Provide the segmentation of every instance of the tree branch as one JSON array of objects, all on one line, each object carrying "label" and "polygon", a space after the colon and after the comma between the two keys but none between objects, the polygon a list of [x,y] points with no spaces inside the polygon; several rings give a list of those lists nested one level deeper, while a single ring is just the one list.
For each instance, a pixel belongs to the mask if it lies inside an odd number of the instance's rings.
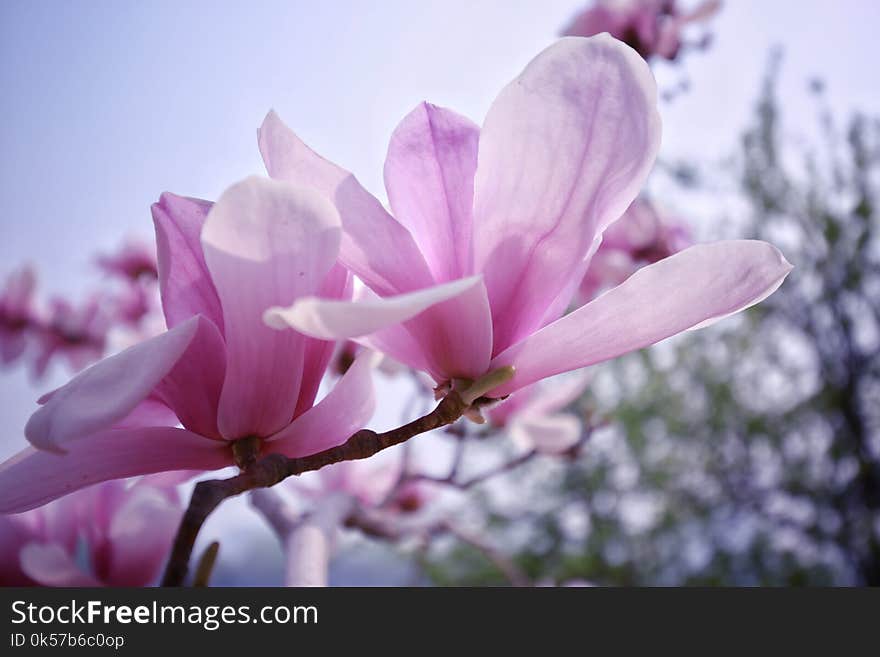
[{"label": "tree branch", "polygon": [[196,486],[177,533],[162,582],[162,586],[182,586],[186,578],[192,552],[196,539],[207,517],[226,499],[257,488],[268,488],[291,476],[318,469],[341,461],[363,459],[418,435],[449,424],[460,418],[468,407],[462,396],[470,398],[467,390],[462,394],[452,389],[430,413],[396,429],[381,433],[365,429],[354,434],[343,444],[306,457],[289,458],[279,454],[272,454],[248,464],[239,475],[225,480],[210,480],[199,482]]}]

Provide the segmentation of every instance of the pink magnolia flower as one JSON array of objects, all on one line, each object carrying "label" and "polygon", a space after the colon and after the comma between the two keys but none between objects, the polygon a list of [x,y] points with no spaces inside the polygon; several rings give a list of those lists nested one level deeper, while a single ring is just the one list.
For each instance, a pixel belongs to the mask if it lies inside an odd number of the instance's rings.
[{"label": "pink magnolia flower", "polygon": [[39,321],[33,298],[36,281],[34,270],[29,266],[23,266],[10,274],[7,278],[3,289],[0,293],[0,363],[7,365],[20,358],[27,348],[31,331]]},{"label": "pink magnolia flower", "polygon": [[629,45],[646,59],[656,56],[670,60],[676,59],[682,45],[682,30],[690,24],[706,21],[718,12],[721,6],[720,0],[706,0],[688,12],[683,12],[674,0],[597,0],[594,4],[577,15],[563,31],[563,35],[588,37],[605,32]]},{"label": "pink magnolia flower", "polygon": [[612,224],[604,233],[602,243],[592,258],[579,290],[579,297],[582,303],[593,299],[600,293],[621,283],[641,267],[661,260],[691,245],[690,231],[686,225],[665,214],[661,214],[653,204],[645,199],[639,198],[634,201],[621,218]]},{"label": "pink magnolia flower", "polygon": [[515,393],[505,400],[488,409],[486,415],[494,426],[506,429],[510,437],[519,448],[553,455],[564,453],[575,445],[581,437],[584,425],[576,415],[562,411],[579,397],[585,389],[590,379],[586,372],[582,371],[553,382],[541,382],[533,384]]},{"label": "pink magnolia flower", "polygon": [[264,308],[314,294],[339,299],[350,295],[350,276],[336,261],[341,233],[338,214],[331,204],[309,189],[253,177],[228,189],[216,204],[166,194],[152,207],[159,249],[160,290],[168,331],[100,362],[39,401],[43,404],[30,419],[24,433],[33,446],[0,466],[0,512],[18,512],[33,508],[91,483],[149,473],[178,470],[212,470],[234,464],[233,445],[240,438],[257,436],[262,453],[280,452],[294,457],[310,454],[343,442],[367,421],[374,410],[369,358],[360,358],[320,403],[313,404],[334,345],[290,331],[279,333],[262,324]]},{"label": "pink magnolia flower", "polygon": [[135,329],[139,328],[143,321],[153,310],[153,298],[156,290],[150,290],[145,286],[139,283],[132,283],[125,286],[121,291],[114,295],[113,302],[113,313],[115,320],[125,327]]},{"label": "pink magnolia flower", "polygon": [[439,491],[431,483],[418,479],[408,479],[396,490],[388,501],[387,508],[393,512],[401,514],[409,514],[421,511],[438,496]]},{"label": "pink magnolia flower", "polygon": [[132,239],[126,243],[114,254],[98,256],[97,265],[107,274],[122,281],[124,285],[121,291],[112,296],[112,316],[115,321],[128,328],[140,329],[143,321],[154,309],[154,299],[156,295],[156,282],[158,278],[158,267],[155,247]]},{"label": "pink magnolia flower", "polygon": [[603,34],[589,39],[566,37],[537,56],[492,104],[482,128],[448,110],[422,103],[404,119],[392,135],[385,167],[385,182],[394,218],[349,173],[317,156],[270,112],[259,133],[259,142],[270,177],[310,185],[336,204],[345,231],[340,258],[377,296],[353,303],[304,297],[289,307],[268,310],[265,321],[276,328],[290,326],[316,338],[356,339],[415,369],[427,371],[441,386],[455,379],[475,379],[503,367],[514,366],[514,377],[486,394],[501,398],[541,379],[608,360],[734,313],[762,300],[780,285],[791,267],[775,247],[760,241],[727,241],[694,246],[644,268],[602,296],[564,316],[604,232],[633,202],[653,163],[661,139],[655,82],[644,60],[622,42]]},{"label": "pink magnolia flower", "polygon": [[38,328],[36,334],[38,345],[38,352],[33,364],[35,377],[41,378],[46,372],[51,361],[57,357],[64,358],[75,373],[102,357],[106,349],[107,333],[110,327],[110,317],[107,315],[103,296],[97,294],[92,296],[79,306],[75,306],[61,296],[50,299],[48,317]]},{"label": "pink magnolia flower", "polygon": [[158,276],[158,269],[155,248],[143,242],[133,240],[126,243],[114,254],[98,256],[96,260],[99,267],[107,274],[121,278],[130,282],[136,282],[143,278],[157,280]]},{"label": "pink magnolia flower", "polygon": [[148,477],[132,485],[122,481],[105,482],[22,514],[0,517],[0,585],[85,586],[146,586],[154,581],[171,545],[182,511],[174,487],[152,485]]},{"label": "pink magnolia flower", "polygon": [[319,500],[333,494],[343,494],[352,497],[364,506],[375,506],[381,503],[397,479],[397,468],[386,459],[378,462],[373,459],[365,461],[345,461],[322,468],[316,472],[295,480],[292,484],[296,491],[308,499]]},{"label": "pink magnolia flower", "polygon": [[434,496],[435,491],[425,482],[420,480],[410,480],[395,489],[400,475],[400,466],[383,459],[371,459],[366,461],[346,461],[322,468],[316,472],[292,483],[296,491],[310,499],[318,501],[334,494],[344,494],[352,497],[364,506],[373,507],[383,505],[387,510],[398,513],[413,513],[423,508]]}]

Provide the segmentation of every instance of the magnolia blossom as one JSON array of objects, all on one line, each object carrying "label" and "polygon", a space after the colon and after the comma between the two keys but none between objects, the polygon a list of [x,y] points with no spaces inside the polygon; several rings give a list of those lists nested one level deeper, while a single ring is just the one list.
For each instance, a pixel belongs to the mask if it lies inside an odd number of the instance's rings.
[{"label": "magnolia blossom", "polygon": [[155,248],[150,245],[140,241],[131,240],[123,245],[116,253],[97,256],[96,261],[99,267],[107,274],[132,282],[145,278],[154,280],[158,279],[158,266],[156,257]]},{"label": "magnolia blossom", "polygon": [[405,481],[402,485],[398,485],[401,467],[385,459],[371,459],[367,461],[346,461],[321,468],[315,473],[294,482],[292,488],[301,495],[316,502],[331,495],[347,495],[366,507],[382,506],[389,511],[401,513],[411,513],[422,509],[434,496],[435,491],[426,482],[414,479]]},{"label": "magnolia blossom", "polygon": [[682,31],[687,25],[708,20],[720,9],[721,0],[705,0],[688,12],[683,12],[674,0],[597,0],[594,4],[577,15],[563,31],[563,35],[588,37],[606,32],[632,47],[645,59],[655,56],[670,60],[676,59],[682,45]]},{"label": "magnolia blossom", "polygon": [[103,295],[96,294],[91,296],[78,306],[61,297],[55,297],[50,300],[47,318],[36,330],[38,349],[33,365],[34,373],[37,378],[41,378],[46,372],[51,361],[57,357],[65,359],[72,371],[79,371],[102,356],[106,348],[107,334],[112,321],[106,312]]},{"label": "magnolia blossom", "polygon": [[604,361],[732,314],[762,300],[780,285],[791,267],[776,248],[761,241],[725,241],[694,246],[644,268],[604,295],[564,316],[606,229],[630,207],[652,166],[661,140],[655,82],[645,62],[634,50],[605,34],[590,38],[566,37],[537,56],[493,103],[481,129],[465,117],[425,103],[406,116],[392,136],[385,165],[385,183],[394,218],[349,173],[319,157],[271,112],[259,132],[259,144],[270,177],[312,186],[337,206],[345,233],[339,258],[371,289],[374,296],[352,302],[308,298],[266,312],[266,322],[279,329],[288,326],[318,338],[356,339],[415,369],[427,371],[440,386],[458,379],[477,379],[499,370],[514,375],[485,394],[501,398],[541,379]]},{"label": "magnolia blossom", "polygon": [[337,299],[350,296],[350,274],[336,263],[341,233],[338,214],[331,204],[309,189],[253,177],[228,189],[215,204],[166,194],[152,207],[159,251],[159,275],[163,309],[169,330],[92,366],[64,386],[42,398],[24,433],[33,446],[0,466],[0,512],[17,512],[32,508],[91,483],[149,473],[176,470],[211,470],[235,464],[234,444],[244,437],[262,453],[280,452],[290,456],[304,456],[341,443],[369,419],[374,407],[369,357],[360,357],[322,401],[312,406],[334,345],[293,332],[277,332],[266,327],[260,318],[267,307],[312,294]]},{"label": "magnolia blossom", "polygon": [[6,365],[18,359],[25,351],[28,346],[29,332],[39,320],[33,297],[36,284],[36,278],[33,268],[29,266],[23,266],[9,275],[0,294],[0,363]]},{"label": "magnolia blossom", "polygon": [[384,459],[377,461],[371,459],[367,461],[345,461],[322,468],[315,473],[306,475],[291,483],[291,489],[309,500],[316,501],[333,494],[342,494],[353,498],[362,505],[373,506],[379,505],[392,487],[397,478],[397,468],[391,463]]},{"label": "magnolia blossom", "polygon": [[112,315],[117,322],[130,329],[142,329],[141,324],[153,310],[157,291],[158,271],[155,248],[140,241],[130,240],[121,247],[116,253],[99,256],[96,260],[99,267],[109,276],[122,282],[122,289],[112,296]]},{"label": "magnolia blossom", "polygon": [[145,478],[131,485],[123,481],[105,482],[25,513],[0,517],[0,585],[84,586],[146,586],[154,581],[171,545],[182,512],[175,488]]},{"label": "magnolia blossom", "polygon": [[583,303],[595,298],[598,294],[621,283],[642,266],[659,261],[691,245],[690,231],[686,225],[665,214],[661,214],[653,204],[642,197],[634,201],[620,219],[612,224],[604,233],[602,243],[592,258],[579,290],[578,298]]},{"label": "magnolia blossom", "polygon": [[33,356],[32,368],[36,378],[42,378],[52,361],[58,357],[64,358],[73,370],[78,371],[101,356],[105,348],[109,319],[104,310],[102,295],[91,295],[80,306],[60,297],[50,299],[47,309],[38,305],[35,300],[36,276],[31,266],[24,266],[10,274],[0,297],[0,360],[5,366],[27,354]]},{"label": "magnolia blossom", "polygon": [[584,392],[590,378],[584,370],[561,378],[557,381],[550,381],[535,383],[515,393],[505,400],[490,408],[486,414],[490,423],[497,427],[506,429],[510,437],[519,448],[554,455],[563,453],[570,449],[580,440],[583,430],[582,422],[574,413],[561,412]]},{"label": "magnolia blossom", "polygon": [[35,297],[36,278],[31,266],[22,267],[11,274],[0,297],[0,363],[8,364],[28,354],[36,379],[42,378],[53,361],[64,359],[73,371],[78,371],[102,357],[107,349],[110,331],[117,325],[127,330],[136,330],[139,339],[143,337],[145,320],[155,310],[157,294],[156,280],[157,275],[155,254],[140,242],[129,242],[116,254],[97,258],[97,264],[104,272],[121,283],[120,290],[102,288],[88,295],[83,303],[76,303],[56,295],[46,304],[37,304]]},{"label": "magnolia blossom", "polygon": [[143,321],[153,310],[153,291],[138,283],[126,285],[119,293],[114,296],[113,309],[114,318],[122,325],[134,329],[139,328]]}]

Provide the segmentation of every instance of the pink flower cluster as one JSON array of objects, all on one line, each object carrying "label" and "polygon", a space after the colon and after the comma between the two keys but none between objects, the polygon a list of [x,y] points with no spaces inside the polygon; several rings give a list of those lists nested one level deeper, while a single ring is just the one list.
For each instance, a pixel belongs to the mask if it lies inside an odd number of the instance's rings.
[{"label": "pink flower cluster", "polygon": [[[243,466],[238,446],[249,445],[251,458],[274,453],[300,458],[340,444],[369,421],[374,409],[371,352],[363,350],[323,400],[316,396],[338,341],[352,340],[432,377],[439,390],[480,384],[474,407],[515,395],[497,410],[497,421],[520,427],[530,449],[560,452],[572,443],[572,422],[561,409],[580,391],[583,381],[549,399],[532,385],[549,377],[596,364],[718,320],[761,301],[780,285],[792,267],[772,244],[740,239],[691,246],[671,255],[670,236],[660,230],[646,242],[618,236],[612,226],[631,207],[653,165],[661,139],[656,86],[646,62],[633,49],[607,35],[563,38],[540,54],[497,97],[481,127],[451,110],[423,103],[404,118],[391,137],[384,172],[390,212],[348,172],[314,153],[272,112],[266,118],[257,137],[269,177],[252,177],[230,186],[215,203],[165,193],[152,208],[158,251],[157,271],[166,331],[97,363],[41,399],[24,432],[32,446],[0,466],[0,512],[19,514],[89,485],[138,475]],[[601,251],[628,240],[629,253],[649,263],[598,297],[566,314]],[[8,327],[30,322],[27,280],[11,290]],[[143,262],[128,256],[104,266],[126,276],[141,276]],[[365,285],[354,299],[353,275]],[[56,553],[70,545],[64,533]]]},{"label": "pink flower cluster", "polygon": [[116,285],[105,287],[90,294],[79,305],[59,296],[51,297],[46,304],[39,303],[36,297],[36,275],[32,266],[24,266],[9,274],[0,295],[0,364],[7,366],[21,359],[28,359],[34,375],[38,379],[44,376],[52,362],[58,359],[65,360],[72,371],[76,372],[102,357],[107,349],[109,331],[117,325],[136,332],[153,308],[157,275],[155,256],[147,245],[131,242],[114,255],[98,257],[97,264]]},{"label": "pink flower cluster", "polygon": [[646,59],[657,57],[668,60],[676,60],[683,47],[683,31],[689,25],[706,21],[716,14],[721,6],[720,0],[704,0],[690,11],[683,11],[676,0],[596,0],[592,5],[579,13],[563,31],[563,35],[588,37],[606,32],[630,46]]},{"label": "pink flower cluster", "polygon": [[653,203],[643,198],[637,198],[619,220],[610,226],[603,236],[602,243],[593,256],[589,267],[581,283],[578,296],[581,303],[586,303],[605,291],[622,283],[643,266],[657,262],[680,251],[693,243],[688,225],[670,215],[661,213]]},{"label": "pink flower cluster", "polygon": [[360,461],[348,461],[321,468],[313,478],[295,482],[295,491],[306,498],[317,500],[333,494],[339,493],[350,496],[365,508],[381,507],[390,512],[406,514],[421,510],[436,494],[429,483],[418,480],[409,480],[398,485],[400,476],[400,468],[387,461],[375,463]]},{"label": "pink flower cluster", "polygon": [[153,583],[167,554],[182,512],[173,480],[167,482],[146,478],[129,485],[122,481],[110,481],[66,497],[26,513],[0,517],[0,585],[11,586],[39,585],[48,586],[144,586]]}]

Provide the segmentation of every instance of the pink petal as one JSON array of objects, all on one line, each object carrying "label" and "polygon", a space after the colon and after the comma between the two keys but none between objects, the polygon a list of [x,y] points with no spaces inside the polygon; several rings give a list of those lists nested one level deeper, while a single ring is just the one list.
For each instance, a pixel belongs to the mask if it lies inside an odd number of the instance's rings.
[{"label": "pink petal", "polygon": [[523,412],[532,415],[547,415],[562,410],[579,398],[584,392],[592,377],[588,371],[578,371],[566,376],[534,385],[540,386],[539,390],[531,398]]},{"label": "pink petal", "polygon": [[184,354],[197,334],[204,319],[195,317],[167,332],[133,346],[120,353],[99,362],[81,373],[64,386],[53,392],[46,402],[30,418],[25,429],[26,438],[37,447],[57,451],[63,444],[111,426],[126,417],[172,369]]},{"label": "pink petal", "polygon": [[510,437],[520,448],[526,450],[533,449],[541,453],[554,455],[563,453],[575,445],[581,437],[582,431],[582,425],[576,416],[566,413],[549,415],[530,415],[519,418],[512,422],[509,428]]},{"label": "pink petal", "polygon": [[148,427],[144,428],[109,429],[71,443],[68,454],[60,455],[28,447],[0,465],[0,513],[17,513],[43,505],[52,500],[95,483],[132,476],[176,470],[212,470],[232,465],[231,450],[223,443],[206,439],[182,429],[167,427]]},{"label": "pink petal", "polygon": [[211,210],[202,232],[202,242],[207,264],[218,292],[223,310],[227,355],[226,374],[220,401],[218,424],[223,437],[234,439],[249,435],[268,436],[290,423],[297,405],[304,360],[304,337],[292,331],[273,331],[262,322],[263,311],[272,306],[291,304],[300,297],[317,292],[337,258],[341,233],[338,215],[331,203],[311,189],[254,177],[232,186],[224,193]]},{"label": "pink petal", "polygon": [[160,290],[167,327],[172,328],[196,314],[202,314],[223,330],[223,324],[220,303],[216,290],[208,272],[201,246],[200,235],[206,217],[213,204],[207,201],[182,197],[165,192],[152,207],[152,212],[156,236]]},{"label": "pink petal", "polygon": [[477,284],[469,288],[461,294],[433,306],[404,324],[406,328],[420,346],[427,365],[426,369],[438,383],[457,378],[476,378],[486,372],[492,356],[493,335],[492,319],[485,285],[480,279]]},{"label": "pink petal", "polygon": [[449,110],[423,102],[401,121],[391,138],[384,170],[385,185],[391,207],[397,220],[407,227],[421,250],[437,282],[444,282],[470,275],[473,271],[471,245],[474,175],[476,170],[479,129],[473,122]]},{"label": "pink petal", "polygon": [[354,340],[358,344],[384,355],[417,371],[427,371],[429,367],[427,358],[422,348],[404,324],[395,324],[371,334]]},{"label": "pink petal", "polygon": [[101,582],[82,570],[76,562],[74,556],[57,543],[30,543],[22,549],[19,556],[22,569],[27,575],[43,586],[58,587],[96,587],[103,586]]},{"label": "pink petal", "polygon": [[218,426],[219,401],[225,376],[226,364],[225,344],[218,328],[211,322],[199,316],[199,331],[189,345],[185,353],[154,389],[153,394],[173,410],[182,425],[192,432],[208,438],[222,439]]},{"label": "pink petal", "polygon": [[269,308],[265,314],[265,323],[276,329],[292,328],[312,337],[324,339],[348,339],[370,334],[392,325],[401,323],[418,315],[432,306],[465,293],[481,283],[481,276],[474,276],[412,292],[384,298],[373,297],[356,301],[343,301],[327,300],[314,297],[301,298],[288,308],[277,307]]},{"label": "pink petal", "polygon": [[108,571],[104,578],[106,584],[113,586],[147,586],[155,580],[161,566],[167,557],[182,513],[180,506],[171,502],[162,492],[149,486],[132,488],[111,520],[108,537],[112,549]]},{"label": "pink petal", "polygon": [[269,112],[258,132],[259,147],[268,173],[272,178],[309,186],[317,190],[335,204],[340,215],[344,231],[339,259],[379,295],[389,295],[423,288],[432,284],[433,279],[423,257],[409,232],[386,212],[381,203],[361,186],[352,174],[323,159],[302,142],[281,120],[274,112]]},{"label": "pink petal", "polygon": [[36,289],[37,281],[36,273],[32,264],[24,264],[11,272],[6,279],[4,287],[0,294],[0,307],[6,312],[22,318],[29,318],[33,313],[33,297]]},{"label": "pink petal", "polygon": [[179,470],[160,473],[139,478],[132,488],[136,488],[142,486],[148,486],[155,489],[163,490],[171,500],[175,500],[178,498],[177,491],[177,487],[188,482],[197,476],[203,474],[203,470]]},{"label": "pink petal", "polygon": [[601,247],[603,251],[609,249],[616,249],[631,252],[638,251],[646,248],[660,239],[661,221],[657,211],[652,204],[643,198],[637,198],[620,218],[610,225],[604,233]]},{"label": "pink petal", "polygon": [[[311,338],[307,338],[304,343],[304,359],[302,383],[297,406],[294,413],[294,418],[298,416],[303,412],[312,407],[323,377],[334,351],[336,342]],[[330,299],[351,299],[352,288],[351,275],[341,264],[337,263],[326,278],[318,296]]]},{"label": "pink petal", "polygon": [[776,248],[764,242],[749,240],[736,240],[693,246],[636,272],[622,284],[508,349],[493,360],[492,368],[513,364],[517,371],[511,381],[492,391],[492,396],[503,396],[542,378],[601,362],[652,344],[688,329],[705,325],[758,303],[778,288],[792,267]]},{"label": "pink petal", "polygon": [[124,418],[120,421],[114,424],[114,428],[126,428],[152,426],[175,426],[180,422],[175,413],[162,401],[153,397],[148,397],[141,402]]},{"label": "pink petal", "polygon": [[307,456],[341,444],[357,431],[363,428],[372,416],[375,409],[375,399],[372,378],[374,354],[370,352],[362,352],[329,394],[316,405],[305,412],[284,429],[270,438],[266,446],[268,453],[281,453],[291,457]]},{"label": "pink petal", "polygon": [[566,37],[537,56],[517,79],[501,92],[487,115],[480,137],[479,162],[475,185],[474,234],[475,270],[484,272],[494,320],[496,353],[538,329],[549,306],[578,270],[597,235],[622,214],[638,192],[653,163],[660,142],[660,119],[656,109],[656,86],[646,63],[630,48],[605,34],[587,39]]},{"label": "pink petal", "polygon": [[547,309],[539,325],[544,326],[559,318],[572,306],[581,287],[586,273],[591,266],[596,250],[599,246],[601,241],[597,240],[593,245],[589,253],[573,272],[572,276]]}]

